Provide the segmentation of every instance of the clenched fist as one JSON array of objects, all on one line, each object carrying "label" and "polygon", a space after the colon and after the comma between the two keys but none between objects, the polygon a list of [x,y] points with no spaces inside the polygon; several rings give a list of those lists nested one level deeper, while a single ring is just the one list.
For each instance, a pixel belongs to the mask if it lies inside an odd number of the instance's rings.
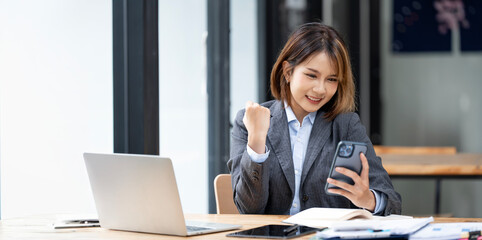
[{"label": "clenched fist", "polygon": [[248,146],[254,151],[259,154],[265,153],[266,138],[270,123],[270,111],[269,109],[259,105],[260,104],[249,101],[246,103],[245,114],[243,120],[243,122],[248,132]]}]

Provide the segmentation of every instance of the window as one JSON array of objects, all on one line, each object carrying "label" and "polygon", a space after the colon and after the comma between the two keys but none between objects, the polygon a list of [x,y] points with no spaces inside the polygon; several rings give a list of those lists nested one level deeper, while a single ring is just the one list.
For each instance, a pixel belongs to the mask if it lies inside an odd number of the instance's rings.
[{"label": "window", "polygon": [[206,71],[206,49],[205,42],[207,27],[207,4],[205,0],[190,0],[188,1],[159,1],[159,100],[160,114],[159,127],[160,155],[171,158],[172,160],[184,212],[189,213],[208,213],[208,159],[207,114]]},{"label": "window", "polygon": [[108,0],[71,1],[57,0],[44,1],[26,0],[22,1],[6,0],[0,2],[0,153],[1,175],[1,218],[47,213],[77,213],[96,212],[82,156],[82,152],[112,152],[113,145],[112,66],[112,2]]}]

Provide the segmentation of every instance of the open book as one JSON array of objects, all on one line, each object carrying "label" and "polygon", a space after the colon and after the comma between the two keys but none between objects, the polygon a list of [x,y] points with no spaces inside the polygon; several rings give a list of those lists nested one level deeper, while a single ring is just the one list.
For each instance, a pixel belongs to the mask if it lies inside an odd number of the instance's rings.
[{"label": "open book", "polygon": [[297,224],[306,226],[322,228],[320,227],[331,227],[334,223],[346,220],[359,219],[372,219],[373,215],[369,211],[362,209],[355,209],[333,208],[311,208],[300,212],[294,215],[283,221],[285,223]]}]

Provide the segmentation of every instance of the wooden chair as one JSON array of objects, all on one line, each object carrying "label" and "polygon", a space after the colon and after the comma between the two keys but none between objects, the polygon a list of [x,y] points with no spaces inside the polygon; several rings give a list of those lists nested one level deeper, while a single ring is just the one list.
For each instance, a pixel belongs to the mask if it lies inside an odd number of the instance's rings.
[{"label": "wooden chair", "polygon": [[217,214],[240,214],[236,207],[233,200],[233,194],[231,180],[231,174],[218,174],[214,180],[214,185],[215,195],[217,210]]},{"label": "wooden chair", "polygon": [[[382,154],[387,155],[391,154],[406,155],[428,155],[443,154],[447,154],[451,155],[456,154],[456,147],[451,146],[443,147],[424,147],[426,146],[421,147],[417,146],[418,147],[409,146],[411,147],[403,146],[390,146],[374,145],[375,154],[380,155]],[[435,194],[435,214],[440,214],[441,198],[440,199],[441,193],[441,178],[435,178],[435,183],[436,187]]]}]

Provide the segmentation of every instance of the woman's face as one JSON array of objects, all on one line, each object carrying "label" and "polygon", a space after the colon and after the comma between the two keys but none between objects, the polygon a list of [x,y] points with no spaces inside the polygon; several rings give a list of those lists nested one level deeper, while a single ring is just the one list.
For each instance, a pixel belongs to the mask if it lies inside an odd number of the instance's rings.
[{"label": "woman's face", "polygon": [[[291,74],[286,75],[290,85],[291,99],[290,105],[298,120],[301,122],[308,113],[317,111],[328,102],[329,102],[337,90],[338,82],[335,69],[328,55],[323,52],[315,54],[294,68]],[[283,62],[283,68],[290,67],[288,62]]]}]

